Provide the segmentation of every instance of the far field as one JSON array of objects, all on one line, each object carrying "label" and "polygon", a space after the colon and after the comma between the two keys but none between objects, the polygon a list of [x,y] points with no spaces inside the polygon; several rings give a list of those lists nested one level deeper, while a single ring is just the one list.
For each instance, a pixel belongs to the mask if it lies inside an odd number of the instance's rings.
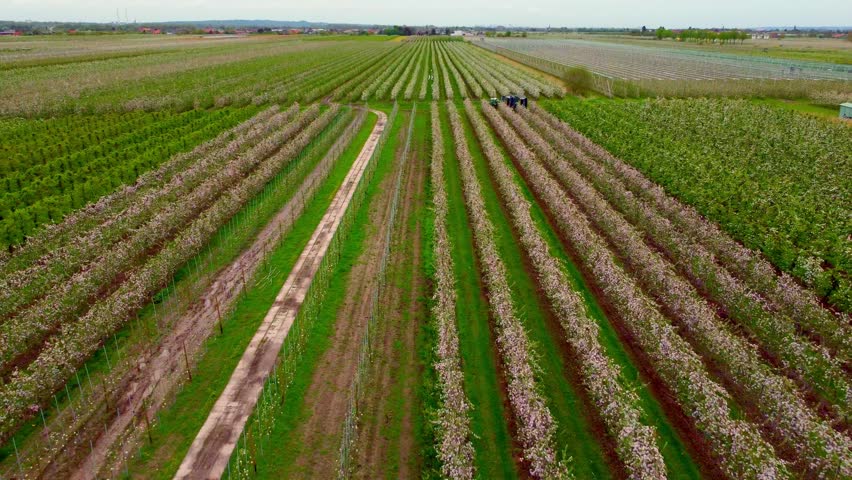
[{"label": "far field", "polygon": [[648,47],[681,48],[707,52],[726,53],[762,57],[832,63],[846,65],[852,64],[852,43],[845,39],[800,37],[788,36],[781,38],[758,38],[723,44],[705,42],[701,43],[678,41],[674,39],[657,40],[651,30],[643,36],[598,34],[553,34],[530,35],[530,38],[555,39],[555,38],[580,39],[609,42]]},{"label": "far field", "polygon": [[[852,478],[852,213],[852,127],[828,100],[852,93],[846,50],[815,42],[812,54],[756,56],[747,45],[720,50],[627,38],[471,39],[254,35],[245,37],[109,35],[0,39],[0,441],[0,478],[492,478],[663,479]],[[803,69],[795,78],[773,78],[776,61]],[[504,95],[528,98],[528,106],[509,107]],[[575,62],[578,50],[594,63]],[[629,67],[612,59],[630,55]]]}]

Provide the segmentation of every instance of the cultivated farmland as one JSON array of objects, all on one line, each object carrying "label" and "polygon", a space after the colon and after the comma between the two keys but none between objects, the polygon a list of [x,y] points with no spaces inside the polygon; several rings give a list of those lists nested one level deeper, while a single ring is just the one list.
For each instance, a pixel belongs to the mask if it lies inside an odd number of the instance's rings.
[{"label": "cultivated farmland", "polygon": [[[692,79],[776,78],[775,66],[730,54],[730,58],[656,48],[653,55],[597,42],[546,40],[460,40],[449,37],[320,36],[164,37],[106,35],[102,38],[16,38],[0,41],[0,243],[0,478],[476,478],[679,479],[852,478],[852,289],[850,125],[805,100],[736,98],[606,98],[580,90],[537,62],[588,56],[594,72],[642,81],[650,75]],[[784,82],[849,83],[843,71],[800,67],[802,75]]]},{"label": "cultivated farmland", "polygon": [[626,44],[569,39],[551,40],[520,40],[486,39],[483,44],[495,50],[503,49],[571,67],[584,67],[594,72],[608,77],[627,80],[644,79],[704,80],[711,79],[799,79],[852,80],[852,69],[848,65],[756,57],[673,48],[657,48]]}]

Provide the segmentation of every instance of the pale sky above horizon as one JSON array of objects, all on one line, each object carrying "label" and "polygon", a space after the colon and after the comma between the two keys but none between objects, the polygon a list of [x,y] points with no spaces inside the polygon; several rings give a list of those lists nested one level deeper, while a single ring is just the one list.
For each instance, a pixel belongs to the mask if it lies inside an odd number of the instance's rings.
[{"label": "pale sky above horizon", "polygon": [[644,0],[640,2],[628,0],[381,0],[243,0],[235,2],[231,0],[2,0],[0,7],[0,20],[71,21],[111,22],[116,20],[116,10],[121,21],[125,21],[125,9],[128,21],[147,22],[181,20],[241,19],[296,20],[337,23],[432,25],[490,25],[592,27],[636,27],[645,25],[651,28],[662,25],[670,28],[701,27],[819,26],[852,26],[852,3],[847,0],[706,0]]}]

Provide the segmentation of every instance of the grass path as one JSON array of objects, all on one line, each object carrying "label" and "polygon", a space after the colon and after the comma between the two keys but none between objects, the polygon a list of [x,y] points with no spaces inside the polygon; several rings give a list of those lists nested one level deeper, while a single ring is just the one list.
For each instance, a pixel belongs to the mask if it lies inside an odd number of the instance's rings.
[{"label": "grass path", "polygon": [[417,395],[417,386],[421,381],[422,369],[418,359],[417,336],[428,315],[425,299],[425,280],[423,264],[423,224],[426,212],[425,192],[426,166],[429,156],[427,141],[429,113],[422,106],[416,115],[406,170],[403,176],[399,208],[387,265],[385,290],[379,300],[383,313],[377,317],[373,347],[365,390],[368,394],[360,407],[353,478],[418,478],[424,458],[418,432],[423,428],[423,411]]}]

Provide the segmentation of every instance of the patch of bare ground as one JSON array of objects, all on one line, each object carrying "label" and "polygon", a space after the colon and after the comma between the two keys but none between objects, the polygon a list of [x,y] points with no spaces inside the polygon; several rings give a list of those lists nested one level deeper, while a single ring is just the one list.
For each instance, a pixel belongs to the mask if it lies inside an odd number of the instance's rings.
[{"label": "patch of bare ground", "polygon": [[415,451],[414,410],[417,406],[416,389],[420,372],[415,341],[419,330],[427,315],[426,307],[423,301],[426,285],[421,263],[423,258],[421,239],[423,224],[419,206],[425,203],[426,157],[423,141],[411,140],[415,148],[411,150],[402,186],[402,195],[388,263],[386,288],[379,298],[382,314],[377,317],[376,336],[365,388],[366,395],[359,407],[358,435],[355,442],[353,478],[419,478],[420,457]]}]

